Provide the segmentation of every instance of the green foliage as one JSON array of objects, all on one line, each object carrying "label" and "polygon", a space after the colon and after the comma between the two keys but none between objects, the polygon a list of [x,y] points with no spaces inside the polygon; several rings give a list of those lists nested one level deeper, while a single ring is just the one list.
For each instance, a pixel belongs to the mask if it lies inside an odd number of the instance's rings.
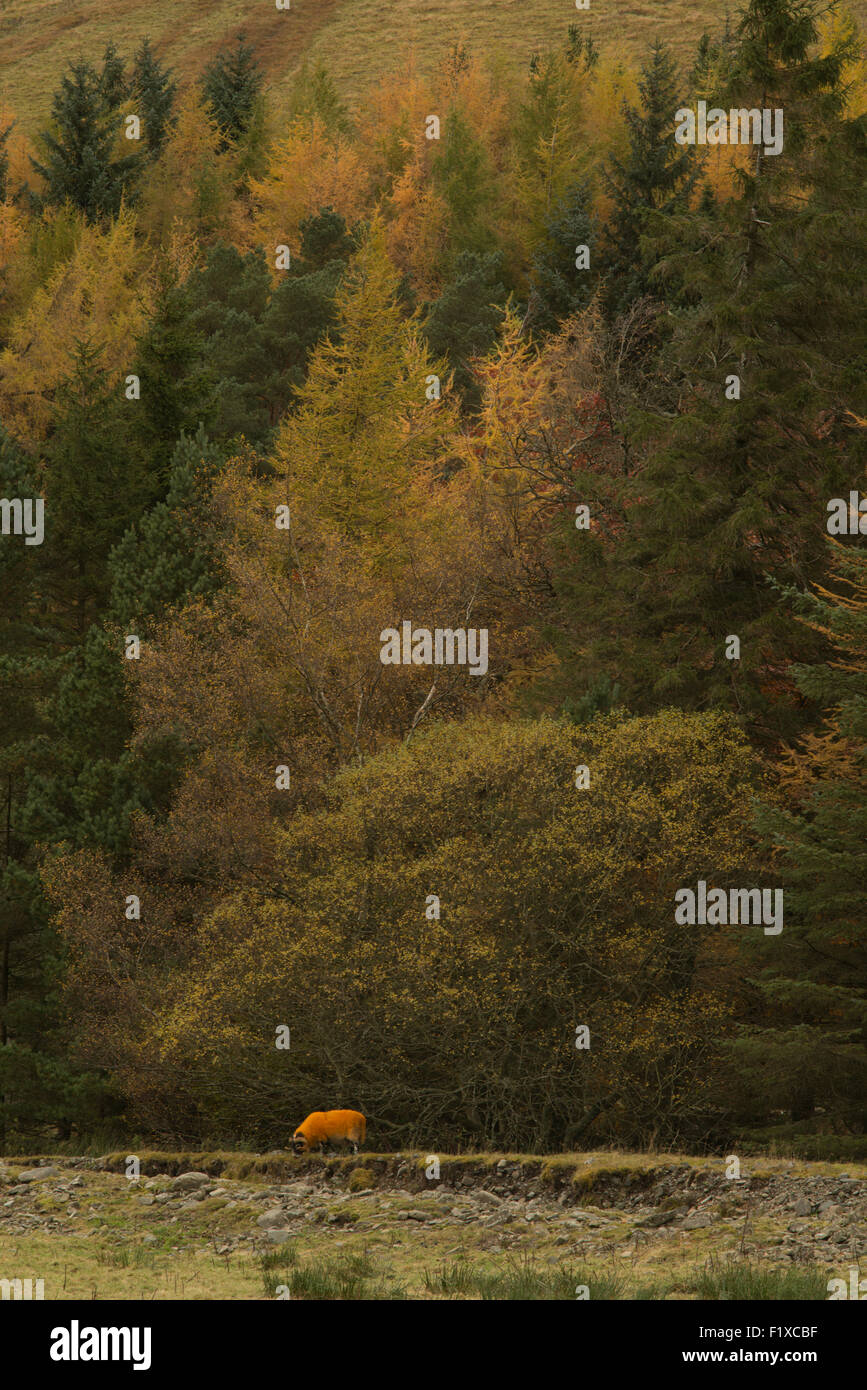
[{"label": "green foliage", "polygon": [[129,82],[126,74],[124,61],[118,53],[114,43],[109,43],[104,52],[102,68],[99,77],[99,91],[108,109],[113,111],[124,103],[129,91]]},{"label": "green foliage", "polygon": [[[588,210],[591,201],[588,187],[581,185],[572,190],[544,221],[544,237],[533,256],[528,321],[534,333],[549,333],[556,330],[561,321],[585,308],[593,296],[597,281],[596,265],[597,231],[594,218]],[[589,269],[579,269],[577,264],[579,248],[587,246],[589,253]]]},{"label": "green foliage", "polygon": [[[602,498],[599,526],[580,543],[564,529],[557,579],[578,648],[567,668],[583,683],[605,671],[620,682],[629,707],[642,711],[672,699],[684,707],[727,706],[766,742],[796,734],[809,712],[786,676],[787,663],[822,658],[822,635],[799,627],[776,601],[766,577],[788,584],[820,579],[828,562],[823,536],[826,500],[847,490],[866,448],[845,422],[846,409],[867,410],[863,376],[855,382],[848,363],[864,359],[867,142],[860,124],[842,118],[842,55],[831,62],[809,55],[799,38],[800,26],[777,33],[772,24],[761,63],[748,43],[737,62],[732,105],[783,107],[787,121],[783,154],[751,163],[732,199],[686,212],[648,212],[645,244],[661,267],[684,285],[684,299],[667,311],[669,342],[654,359],[664,387],[655,409],[626,416],[626,445],[641,452],[641,464],[611,492],[591,474],[586,481]],[[726,643],[732,634],[740,639],[740,660],[726,659]]]},{"label": "green foliage", "polygon": [[756,1114],[756,1091],[767,1105],[787,1108],[793,1121],[812,1119],[811,1127],[863,1134],[867,1120],[864,1098],[867,1081],[867,972],[864,967],[867,890],[864,873],[867,841],[867,557],[861,549],[835,544],[833,548],[835,591],[795,599],[806,620],[831,635],[836,653],[826,664],[794,668],[800,690],[827,705],[828,732],[810,737],[783,767],[785,804],[766,804],[757,817],[785,883],[787,949],[784,955],[756,947],[754,985],[759,997],[754,1025],[744,1030],[734,1052],[741,1083]]},{"label": "green foliage", "polygon": [[141,157],[136,153],[115,158],[113,154],[120,124],[120,116],[107,101],[101,79],[90,64],[82,61],[71,65],[52,101],[52,127],[40,135],[41,160],[31,160],[34,168],[46,182],[45,202],[59,207],[69,201],[92,221],[118,213],[124,193],[138,169]]},{"label": "green foliage", "polygon": [[463,251],[482,253],[489,251],[493,239],[491,221],[496,188],[493,171],[483,145],[475,136],[465,115],[458,106],[452,106],[443,120],[441,138],[432,165],[434,187],[442,194],[449,213],[449,243],[452,257],[456,258]]},{"label": "green foliage", "polygon": [[340,98],[337,88],[325,64],[319,59],[311,66],[305,61],[302,65],[292,89],[287,113],[290,120],[301,118],[318,118],[330,133],[346,135],[352,133],[352,124],[347,107]]},{"label": "green foliage", "polygon": [[136,99],[142,120],[142,127],[150,156],[155,158],[159,153],[173,123],[173,110],[177,87],[171,76],[171,71],[163,68],[151,49],[150,40],[146,36],[135,55],[130,82],[130,88]]},{"label": "green foliage", "polygon": [[255,48],[247,43],[244,33],[239,33],[235,47],[227,52],[220,52],[206,69],[202,79],[202,93],[223,135],[224,147],[240,139],[247,131],[252,121],[257,101],[263,85],[263,75],[255,56]]},{"label": "green foliage", "polygon": [[480,394],[477,379],[470,364],[472,359],[483,355],[495,342],[507,296],[502,280],[503,275],[502,258],[499,253],[483,254],[465,251],[456,258],[453,275],[438,299],[430,305],[424,320],[424,336],[433,356],[446,358],[453,369],[455,383],[469,407],[479,404]]},{"label": "green foliage", "polygon": [[155,621],[163,616],[167,610],[189,599],[211,596],[220,585],[220,565],[212,543],[205,531],[202,503],[210,481],[223,461],[223,449],[210,441],[201,425],[194,436],[181,435],[173,454],[167,496],[147,511],[116,545],[110,555],[111,600],[107,611],[108,621],[141,636],[149,636]]},{"label": "green foliage", "polygon": [[[458,1142],[543,1150],[561,1147],[566,1126],[596,1107],[597,1132],[634,1145],[652,1128],[671,1142],[703,1127],[716,1102],[707,1072],[726,1002],[706,983],[715,941],[673,925],[674,888],[704,875],[718,882],[749,870],[744,818],[750,771],[743,743],[726,719],[669,713],[648,720],[602,719],[579,729],[567,722],[511,723],[484,719],[441,725],[331,782],[322,811],[296,815],[279,837],[278,861],[292,870],[273,894],[229,896],[201,926],[186,985],[177,976],[170,997],[158,1004],[162,1055],[188,1094],[183,1109],[204,1112],[223,1129],[255,1131],[270,1143],[292,1116],[311,1107],[332,1067],[334,1087],[395,1127],[395,1138],[447,1148]],[[271,1018],[294,1019],[290,1073],[281,1053],[260,1044]],[[595,1038],[589,1052],[575,1050],[575,1022],[587,1022]],[[584,762],[592,768],[591,790],[574,790],[574,768]],[[425,917],[426,894],[441,893],[441,918]],[[144,1036],[133,1047],[146,1059],[151,1045]]]},{"label": "green foliage", "polygon": [[639,88],[641,100],[640,108],[625,107],[629,146],[626,160],[612,160],[605,178],[614,201],[606,252],[606,296],[611,313],[621,313],[651,289],[651,267],[641,245],[649,213],[656,212],[668,217],[687,208],[698,174],[693,147],[675,144],[673,115],[679,106],[680,87],[676,67],[664,44],[655,42],[649,59],[643,68]]}]

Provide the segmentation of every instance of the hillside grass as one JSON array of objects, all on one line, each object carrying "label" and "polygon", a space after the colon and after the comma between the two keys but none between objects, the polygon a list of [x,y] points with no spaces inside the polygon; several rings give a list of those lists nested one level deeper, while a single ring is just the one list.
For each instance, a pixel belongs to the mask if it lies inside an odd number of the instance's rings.
[{"label": "hillside grass", "polygon": [[[394,1163],[395,1155],[319,1159],[221,1152],[184,1154],[140,1150],[142,1183],[127,1182],[122,1170],[64,1169],[82,1180],[79,1187],[65,1196],[53,1191],[50,1179],[28,1190],[26,1206],[53,1227],[16,1232],[0,1229],[0,1278],[44,1279],[45,1299],[257,1299],[289,1296],[294,1299],[575,1299],[578,1286],[587,1285],[592,1299],[827,1299],[827,1278],[844,1274],[852,1262],[847,1254],[830,1268],[757,1257],[755,1243],[778,1244],[790,1216],[721,1208],[711,1227],[667,1233],[636,1227],[636,1213],[605,1205],[606,1227],[592,1233],[598,1248],[592,1253],[570,1247],[588,1233],[570,1230],[565,1244],[556,1227],[515,1216],[505,1228],[492,1229],[479,1222],[432,1225],[405,1219],[407,1212],[421,1208],[439,1217],[449,1213],[434,1191],[391,1191],[393,1180],[350,1197],[354,1184],[324,1194],[336,1223],[310,1220],[285,1244],[269,1250],[256,1219],[263,1209],[250,1195],[266,1191],[276,1175],[267,1168],[284,1159],[294,1177],[314,1177],[317,1166],[366,1164],[380,1157]],[[666,1165],[673,1160],[712,1169],[725,1160],[599,1151],[561,1156],[508,1155],[534,1165],[571,1164],[575,1177]],[[221,1167],[222,1194],[209,1195],[190,1208],[177,1203],[144,1205],[141,1198],[169,1191],[172,1170]],[[838,1175],[844,1166],[763,1157],[748,1160],[744,1173],[784,1173],[799,1178]],[[501,1155],[440,1155],[441,1163],[488,1168]],[[35,1158],[5,1160],[1,1195]],[[592,1180],[579,1205],[595,1212]],[[866,1166],[852,1163],[844,1171],[863,1181]],[[402,1158],[423,1167],[426,1155],[405,1153]],[[105,1165],[125,1161],[127,1150],[103,1159]],[[147,1180],[144,1173],[157,1167],[163,1176]],[[244,1245],[229,1249],[225,1243],[240,1236]],[[533,1186],[546,1186],[540,1171]]]},{"label": "hillside grass", "polygon": [[[619,46],[639,58],[656,36],[664,39],[683,62],[691,58],[703,30],[715,32],[724,24],[727,9],[734,17],[737,4],[718,6],[707,0],[591,0],[590,11],[575,11],[573,0],[291,0],[290,11],[277,11],[273,0],[149,0],[148,4],[132,6],[121,0],[51,0],[5,0],[0,7],[0,104],[12,109],[25,133],[32,134],[44,124],[58,79],[67,62],[83,56],[97,63],[108,41],[128,57],[147,35],[159,56],[183,82],[198,75],[220,46],[244,30],[257,49],[278,109],[304,59],[324,60],[345,96],[356,99],[384,73],[393,70],[413,52],[423,70],[436,62],[456,38],[464,38],[472,48],[511,70],[525,70],[533,52],[561,42],[572,22],[586,27],[601,45]],[[851,9],[863,21],[867,20],[867,0],[852,0]]]}]

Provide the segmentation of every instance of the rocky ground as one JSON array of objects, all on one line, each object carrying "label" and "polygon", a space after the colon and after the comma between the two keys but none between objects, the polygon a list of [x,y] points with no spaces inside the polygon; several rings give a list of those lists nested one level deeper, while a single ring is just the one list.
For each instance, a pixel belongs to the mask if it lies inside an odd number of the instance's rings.
[{"label": "rocky ground", "polygon": [[429,1155],[370,1155],[333,1159],[229,1155],[141,1155],[139,1179],[126,1177],[126,1156],[0,1163],[0,1278],[45,1278],[45,1297],[263,1297],[269,1290],[262,1274],[286,1249],[295,1265],[357,1251],[376,1255],[383,1278],[398,1280],[407,1297],[431,1296],[431,1274],[458,1259],[492,1270],[517,1255],[541,1270],[568,1268],[592,1280],[614,1270],[631,1291],[621,1296],[696,1297],[696,1274],[738,1262],[769,1269],[811,1267],[825,1279],[866,1263],[864,1174],[861,1167],[765,1159],[743,1161],[739,1180],[726,1176],[724,1160],[598,1155],[548,1159],[486,1156],[440,1157],[438,1179]]}]

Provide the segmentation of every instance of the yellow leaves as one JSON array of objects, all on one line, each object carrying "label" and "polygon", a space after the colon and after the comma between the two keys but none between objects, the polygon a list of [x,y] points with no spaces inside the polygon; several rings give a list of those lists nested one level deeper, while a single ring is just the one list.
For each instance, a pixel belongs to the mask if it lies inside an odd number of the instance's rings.
[{"label": "yellow leaves", "polygon": [[[710,880],[746,866],[749,834],[744,818],[750,777],[744,742],[729,719],[671,712],[650,719],[605,719],[585,728],[554,721],[519,723],[486,718],[441,725],[333,780],[323,808],[297,815],[277,837],[280,892],[228,893],[200,925],[195,952],[154,1007],[147,1029],[164,1064],[201,1080],[208,1092],[227,1086],[258,1090],[264,1083],[276,1023],[290,1023],[293,1048],[274,1077],[323,1076],[331,1066],[360,1077],[370,1098],[400,1097],[402,1107],[443,1085],[437,1122],[449,1123],[458,1081],[498,1096],[496,1077],[508,1076],[508,1101],[531,1114],[535,1079],[542,1073],[577,1105],[589,1086],[634,1088],[645,1106],[660,1086],[675,1088],[686,1106],[701,1086],[709,1038],[719,1033],[730,1015],[730,1000],[705,985],[716,938],[674,927],[672,887],[690,880],[698,864]],[[576,793],[569,772],[580,757],[593,767],[592,791]],[[592,1049],[577,1059],[573,1032],[578,1021],[591,1027]],[[441,897],[442,920],[427,921],[424,902],[431,891]]]},{"label": "yellow leaves", "polygon": [[234,169],[232,151],[221,151],[219,130],[195,87],[191,86],[179,98],[176,109],[177,119],[167,138],[160,157],[143,180],[139,218],[140,226],[156,244],[165,245],[179,235],[195,236],[206,242],[218,235],[224,235],[233,194]]},{"label": "yellow leaves", "polygon": [[387,255],[383,225],[377,219],[353,263],[338,296],[339,325],[335,342],[322,342],[312,354],[307,382],[299,393],[299,412],[287,419],[278,441],[277,456],[284,465],[290,497],[305,516],[311,513],[352,540],[363,538],[387,555],[395,537],[404,533],[404,521],[413,504],[409,496],[450,428],[454,429],[454,407],[445,401],[427,400],[426,383],[431,372],[445,378],[445,366],[430,361],[413,322],[404,320],[397,298],[399,278]]},{"label": "yellow leaves", "polygon": [[300,225],[304,218],[328,206],[341,215],[351,228],[368,210],[369,179],[362,150],[345,136],[331,134],[318,117],[309,122],[299,119],[291,125],[286,136],[273,149],[268,173],[261,179],[251,179],[250,188],[256,209],[253,218],[251,244],[260,244],[269,249],[287,243],[294,252],[298,248]]},{"label": "yellow leaves", "polygon": [[847,119],[854,120],[867,113],[867,56],[865,56],[858,24],[850,10],[842,9],[823,13],[819,21],[820,55],[827,58],[837,46],[854,39],[857,45],[857,56],[845,66],[843,73],[847,96],[845,114]]},{"label": "yellow leaves", "polygon": [[387,231],[389,254],[395,265],[412,278],[420,297],[429,300],[436,298],[442,290],[442,270],[447,244],[449,213],[443,198],[427,184],[428,170],[416,159],[397,176],[388,206],[390,216]]},{"label": "yellow leaves", "polygon": [[78,340],[101,344],[110,379],[119,380],[130,363],[136,338],[144,326],[150,308],[147,263],[140,247],[136,245],[134,217],[127,209],[105,231],[94,226],[84,227],[72,255],[55,269],[44,286],[37,288],[25,312],[13,323],[8,345],[0,356],[0,412],[9,428],[23,437],[43,439],[51,419],[54,391],[70,370],[71,354]]}]

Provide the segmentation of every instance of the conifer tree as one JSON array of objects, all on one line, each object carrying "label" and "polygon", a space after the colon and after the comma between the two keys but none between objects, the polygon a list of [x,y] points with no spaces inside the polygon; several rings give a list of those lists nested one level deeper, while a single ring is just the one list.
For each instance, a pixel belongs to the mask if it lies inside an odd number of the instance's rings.
[{"label": "conifer tree", "polygon": [[113,154],[121,117],[108,106],[102,91],[100,78],[90,64],[82,61],[71,65],[52,101],[52,127],[40,133],[43,161],[30,160],[47,185],[45,202],[58,207],[69,201],[92,221],[118,213],[124,192],[137,170],[140,157],[137,153],[116,158]]},{"label": "conifer tree", "polygon": [[195,306],[188,283],[180,284],[173,272],[164,272],[160,279],[152,318],[139,340],[131,371],[139,377],[141,397],[129,419],[127,437],[156,480],[167,481],[173,449],[183,431],[194,431],[207,414],[214,400],[216,379],[205,362],[205,341],[195,321]]},{"label": "conifer tree", "polygon": [[224,146],[240,139],[249,127],[264,79],[252,46],[246,43],[244,33],[239,33],[234,49],[220,53],[206,69],[202,81],[203,95],[223,136]]},{"label": "conifer tree", "polygon": [[[631,438],[649,451],[634,479],[623,481],[616,538],[599,531],[581,551],[564,538],[562,584],[580,633],[580,668],[568,666],[572,678],[593,682],[603,671],[620,682],[627,704],[639,710],[674,701],[693,707],[719,703],[735,709],[762,738],[791,737],[808,713],[786,677],[786,660],[808,662],[822,656],[820,635],[798,628],[774,600],[766,578],[802,585],[822,577],[826,499],[845,492],[864,446],[843,423],[847,404],[863,409],[864,382],[852,380],[851,361],[864,360],[867,147],[861,122],[844,118],[846,47],[817,58],[815,6],[799,0],[751,0],[742,22],[732,90],[719,105],[785,111],[784,149],[777,157],[751,148],[736,198],[679,215],[650,214],[648,237],[656,256],[682,278],[690,305],[671,312],[673,337],[659,364],[672,396],[658,416],[645,415]],[[597,602],[600,623],[588,642],[588,617]]]},{"label": "conifer tree", "polygon": [[159,494],[159,480],[149,473],[147,461],[128,443],[129,413],[141,402],[125,400],[120,389],[109,384],[100,347],[83,342],[78,344],[72,369],[58,391],[55,428],[46,448],[46,510],[53,520],[52,544],[45,563],[51,567],[51,598],[62,627],[81,641],[109,596],[108,555],[124,531]]},{"label": "conifer tree", "polygon": [[10,122],[6,127],[0,130],[0,202],[6,201],[7,193],[8,168],[9,162],[8,147],[8,140],[16,122]]},{"label": "conifer tree", "polygon": [[679,84],[675,63],[665,46],[657,40],[642,71],[639,89],[642,104],[637,108],[624,104],[629,146],[626,160],[612,160],[605,177],[614,202],[608,236],[606,263],[608,282],[606,297],[611,313],[619,313],[650,290],[650,266],[640,244],[651,211],[667,216],[687,208],[698,174],[693,147],[675,144],[674,114],[679,105]]},{"label": "conifer tree", "polygon": [[423,335],[433,356],[446,358],[454,372],[454,383],[463,395],[465,405],[471,409],[478,406],[480,395],[469,361],[485,354],[495,341],[508,294],[502,282],[503,274],[502,256],[498,251],[486,255],[465,251],[456,258],[453,276],[438,299],[430,305],[424,320]]},{"label": "conifer tree", "polygon": [[182,434],[173,453],[166,499],[155,504],[123,535],[111,552],[108,565],[112,594],[106,611],[108,622],[145,637],[151,634],[155,621],[163,617],[167,610],[191,598],[211,595],[219,586],[221,574],[219,560],[206,529],[203,504],[211,482],[225,460],[225,450],[209,438],[201,424],[194,435]]},{"label": "conifer tree", "polygon": [[124,60],[118,53],[114,43],[110,42],[106,47],[99,79],[99,89],[105,103],[109,110],[115,110],[125,101],[129,91],[129,84],[126,73]]},{"label": "conifer tree", "polygon": [[325,523],[353,540],[375,545],[388,553],[391,533],[400,521],[400,501],[414,472],[430,462],[447,421],[446,404],[430,400],[425,393],[429,374],[445,376],[446,366],[430,359],[414,325],[404,321],[399,302],[400,278],[387,257],[383,225],[377,219],[351,265],[337,295],[338,327],[337,338],[326,338],[312,353],[308,380],[298,393],[299,412],[287,420],[278,442],[278,457],[286,464],[290,494]]},{"label": "conifer tree", "polygon": [[496,188],[493,170],[485,149],[472,130],[464,114],[458,106],[452,106],[444,121],[439,149],[433,159],[432,172],[434,186],[444,199],[449,212],[449,244],[453,259],[463,251],[485,252],[490,250],[493,241],[492,222]]},{"label": "conifer tree", "polygon": [[832,573],[829,584],[810,595],[786,594],[803,620],[830,636],[834,653],[826,664],[795,668],[797,683],[805,697],[826,706],[826,727],[802,740],[782,761],[780,803],[763,807],[758,822],[774,855],[772,871],[784,881],[786,951],[775,950],[761,937],[752,952],[753,987],[758,996],[753,1023],[736,1042],[732,1054],[744,1079],[735,1091],[754,1106],[788,1110],[792,1122],[815,1128],[815,1110],[821,1105],[824,1126],[830,1122],[849,1132],[864,1132],[867,1073],[867,874],[867,556],[859,546],[830,541]]},{"label": "conifer tree", "polygon": [[591,209],[590,189],[585,183],[574,188],[544,222],[544,238],[533,255],[530,297],[526,325],[535,334],[555,331],[561,321],[586,307],[597,286],[597,228]]},{"label": "conifer tree", "polygon": [[312,70],[305,61],[293,86],[288,109],[289,120],[317,117],[330,133],[348,135],[352,130],[352,122],[347,108],[340,98],[337,88],[326,66],[321,60],[316,60]]},{"label": "conifer tree", "polygon": [[163,68],[152,50],[149,38],[145,37],[135,55],[130,84],[138,104],[149,155],[154,158],[159,154],[173,120],[173,111],[177,85],[172,79],[171,70]]}]

